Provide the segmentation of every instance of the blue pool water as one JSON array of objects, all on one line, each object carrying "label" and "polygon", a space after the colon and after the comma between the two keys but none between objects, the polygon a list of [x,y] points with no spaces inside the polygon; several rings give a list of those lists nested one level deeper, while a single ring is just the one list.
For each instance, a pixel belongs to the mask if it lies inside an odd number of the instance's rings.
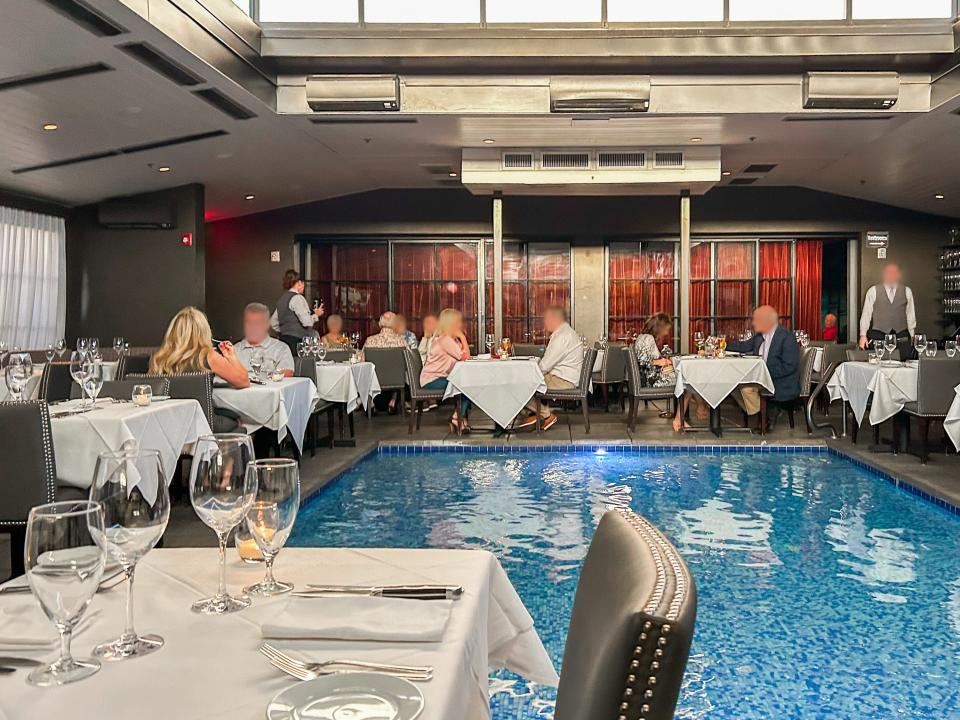
[{"label": "blue pool water", "polygon": [[[364,460],[302,509],[291,545],[454,547],[486,548],[496,553],[534,618],[539,632],[559,668],[580,564],[600,516],[608,506],[628,506],[655,522],[682,551],[698,583],[700,600],[696,634],[677,716],[686,720],[900,719],[960,720],[960,518],[899,489],[842,458],[826,454],[647,455],[530,453],[518,454],[442,454],[376,455]],[[503,672],[491,681],[496,720],[551,718],[554,693]]]}]

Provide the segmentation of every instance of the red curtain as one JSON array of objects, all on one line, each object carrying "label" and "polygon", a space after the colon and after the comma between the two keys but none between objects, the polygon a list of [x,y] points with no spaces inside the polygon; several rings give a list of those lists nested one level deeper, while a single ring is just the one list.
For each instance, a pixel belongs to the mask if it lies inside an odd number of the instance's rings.
[{"label": "red curtain", "polygon": [[806,330],[812,340],[820,340],[822,336],[822,322],[821,313],[823,244],[823,240],[797,240],[796,245],[796,306],[794,328]]},{"label": "red curtain", "polygon": [[759,270],[760,282],[759,292],[760,304],[773,306],[785,320],[789,320],[792,313],[790,298],[791,272],[790,261],[790,242],[760,242]]}]

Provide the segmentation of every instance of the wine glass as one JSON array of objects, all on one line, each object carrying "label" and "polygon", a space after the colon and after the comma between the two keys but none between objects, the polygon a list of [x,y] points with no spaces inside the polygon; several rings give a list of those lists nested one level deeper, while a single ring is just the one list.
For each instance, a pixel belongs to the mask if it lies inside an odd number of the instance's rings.
[{"label": "wine glass", "polygon": [[0,339],[0,365],[1,367],[8,354],[8,343],[4,340]]},{"label": "wine glass", "polygon": [[18,401],[22,399],[22,392],[28,383],[32,376],[33,372],[32,360],[30,355],[26,353],[10,353],[8,363],[4,371],[5,381],[10,391],[13,400]]},{"label": "wine glass", "polygon": [[876,359],[878,363],[882,364],[884,356],[885,350],[885,344],[881,342],[875,342],[874,347],[874,352]]},{"label": "wine glass", "polygon": [[243,589],[245,593],[262,596],[268,596],[286,593],[293,589],[293,585],[275,580],[273,573],[273,563],[289,536],[297,515],[300,499],[299,469],[294,459],[257,459],[247,466],[247,473],[256,485],[256,500],[247,512],[245,519],[247,529],[255,541],[265,561],[266,573],[263,581]]},{"label": "wine glass", "polygon": [[113,338],[113,348],[118,358],[122,353],[124,343],[124,339],[118,336]]},{"label": "wine glass", "polygon": [[317,348],[317,355],[318,359],[321,363],[325,361],[326,356],[327,352],[327,345],[320,343]]},{"label": "wine glass", "polygon": [[936,341],[929,341],[926,345],[925,350],[925,354],[927,358],[932,358],[936,357],[938,350],[937,346]]},{"label": "wine glass", "polygon": [[100,391],[103,385],[103,368],[102,361],[96,356],[91,353],[87,355],[83,366],[83,387],[92,404],[96,403]]},{"label": "wine glass", "polygon": [[156,635],[138,635],[134,629],[133,614],[134,573],[138,562],[158,543],[166,528],[170,511],[170,500],[165,476],[158,451],[134,448],[99,455],[90,492],[90,500],[101,505],[103,517],[102,527],[90,527],[94,539],[110,559],[122,566],[127,578],[125,627],[121,635],[114,641],[98,645],[93,652],[95,656],[110,660],[118,660],[145,655],[160,649],[164,643],[164,639]]},{"label": "wine glass", "polygon": [[302,339],[297,345],[297,351],[298,357],[305,357],[306,352],[305,351],[305,344]]},{"label": "wine glass", "polygon": [[361,337],[360,332],[355,330],[356,331],[351,332],[350,336],[350,340],[352,347],[357,348],[359,347],[360,339]]},{"label": "wine glass", "polygon": [[896,334],[892,333],[887,333],[884,337],[883,344],[892,358],[893,353],[897,348],[897,338]]},{"label": "wine glass", "polygon": [[70,366],[70,374],[74,381],[80,386],[81,392],[81,406],[85,405],[85,400],[84,385],[87,356],[85,351],[80,350],[76,350],[71,353]]},{"label": "wine glass", "polygon": [[70,650],[72,634],[96,592],[103,574],[105,559],[104,552],[93,539],[96,533],[103,534],[103,510],[97,503],[88,501],[66,501],[37,506],[31,509],[27,521],[24,555],[27,578],[32,592],[46,616],[56,627],[60,635],[60,655],[52,664],[37,667],[28,675],[27,683],[38,686],[57,686],[76,681],[96,673],[101,667],[96,659],[73,658]]},{"label": "wine glass", "polygon": [[88,339],[81,337],[77,339],[76,346],[76,351],[83,353],[85,353],[89,350]]},{"label": "wine glass", "polygon": [[62,357],[65,352],[67,347],[65,338],[60,338],[55,342],[55,347],[57,354],[58,358],[62,358]]},{"label": "wine glass", "polygon": [[695,345],[698,350],[702,349],[705,341],[705,337],[703,331],[697,330],[694,336]]},{"label": "wine glass", "polygon": [[[494,334],[488,332],[485,336],[485,345],[487,349],[487,353],[491,355],[493,348],[496,343]],[[529,336],[529,333],[524,334]]]},{"label": "wine glass", "polygon": [[921,333],[917,333],[914,337],[914,345],[916,352],[917,350],[918,357],[923,355],[925,351],[927,343],[927,339],[925,334]]},{"label": "wine glass", "polygon": [[253,440],[246,434],[215,434],[201,437],[196,444],[191,471],[190,492],[191,502],[199,518],[216,532],[218,538],[220,565],[218,590],[215,596],[197,601],[191,606],[194,612],[209,614],[223,614],[239,611],[250,605],[248,596],[235,597],[228,595],[226,588],[226,545],[229,532],[243,520],[256,498],[256,478],[245,470],[254,457]]},{"label": "wine glass", "polygon": [[260,373],[263,365],[264,359],[263,353],[260,351],[255,351],[252,355],[250,361],[250,366],[256,379],[260,379]]},{"label": "wine glass", "polygon": [[948,357],[952,358],[956,355],[957,349],[957,340],[946,340],[945,343],[945,351]]},{"label": "wine glass", "polygon": [[48,344],[48,345],[45,351],[45,356],[48,363],[53,362],[54,356],[55,358],[57,354],[57,350],[53,344]]},{"label": "wine glass", "polygon": [[100,345],[99,342],[99,338],[95,337],[91,337],[88,342],[88,346],[91,354],[95,355],[99,354]]}]

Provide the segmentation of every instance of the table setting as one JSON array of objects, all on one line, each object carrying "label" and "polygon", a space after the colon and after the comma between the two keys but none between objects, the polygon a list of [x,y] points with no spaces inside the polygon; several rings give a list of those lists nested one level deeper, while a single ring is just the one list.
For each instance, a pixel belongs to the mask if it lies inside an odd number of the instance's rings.
[{"label": "table setting", "polygon": [[[841,363],[827,385],[831,400],[843,400],[849,403],[858,424],[863,422],[867,416],[871,425],[879,425],[900,412],[905,404],[916,400],[919,371],[915,361],[902,362],[892,360],[876,361],[871,362],[851,361]],[[869,414],[866,409],[870,403]]]},{"label": "table setting", "polygon": [[[219,548],[154,549],[169,520],[169,495],[163,482],[155,497],[144,492],[146,476],[163,477],[158,453],[137,448],[100,455],[89,501],[52,503],[33,508],[26,527],[26,576],[0,586],[0,718],[59,717],[69,706],[71,718],[115,717],[117,708],[135,708],[140,719],[263,718],[282,720],[305,717],[380,720],[489,719],[488,675],[491,669],[508,668],[535,682],[557,685],[558,676],[526,610],[495,557],[482,550],[412,549],[284,548],[300,507],[298,463],[282,458],[255,460],[249,436],[209,435],[197,440],[189,481],[193,510],[217,535]],[[228,549],[228,536],[242,525],[258,549],[260,562],[245,561]]]},{"label": "table setting", "polygon": [[672,357],[676,378],[675,393],[677,397],[682,396],[685,390],[692,390],[702,397],[710,407],[715,409],[737,388],[742,385],[758,385],[772,394],[774,390],[773,380],[762,357],[725,352],[721,355],[711,357],[700,355],[682,355]]},{"label": "table setting", "polygon": [[[16,347],[7,351],[7,343],[0,341],[0,367],[3,371],[0,386],[0,401],[39,399],[41,381],[45,366],[44,362],[33,362],[31,353],[25,352]],[[98,364],[100,368],[99,373],[102,381],[110,381],[116,379],[119,362],[103,360],[98,338],[78,338],[76,350],[71,353],[71,361],[75,359]],[[44,352],[47,362],[61,361],[68,350],[65,339],[61,339],[54,343],[49,344]],[[114,349],[118,358],[129,349],[129,345],[122,337],[114,338]]]},{"label": "table setting", "polygon": [[250,434],[263,427],[276,431],[281,442],[289,432],[298,449],[302,451],[304,436],[309,418],[318,397],[317,388],[309,378],[295,377],[285,377],[269,374],[263,379],[257,373],[251,380],[252,384],[246,388],[234,388],[214,382],[213,403],[215,407],[232,410],[239,415],[244,429]]},{"label": "table setting", "polygon": [[316,368],[318,398],[330,402],[344,403],[347,413],[351,413],[359,407],[366,409],[370,403],[381,391],[374,364],[367,362],[337,362],[318,360]]}]

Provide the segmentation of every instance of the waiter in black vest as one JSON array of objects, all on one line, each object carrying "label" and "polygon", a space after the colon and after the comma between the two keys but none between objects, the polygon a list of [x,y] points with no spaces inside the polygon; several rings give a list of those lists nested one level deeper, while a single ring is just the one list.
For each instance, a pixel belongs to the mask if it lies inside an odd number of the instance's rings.
[{"label": "waiter in black vest", "polygon": [[916,327],[916,318],[913,294],[910,288],[902,284],[902,273],[898,264],[891,262],[884,266],[882,274],[882,282],[869,288],[866,294],[859,325],[859,347],[865,349],[869,341],[882,341],[887,333],[893,333],[897,335],[901,358],[905,359],[912,354],[912,340]]},{"label": "waiter in black vest", "polygon": [[297,346],[304,337],[314,334],[314,324],[324,313],[324,306],[322,302],[312,311],[303,293],[305,286],[297,271],[290,269],[285,272],[283,283],[285,291],[278,300],[275,311],[271,318],[271,327],[279,334],[279,338],[289,346],[293,355],[297,357]]}]

